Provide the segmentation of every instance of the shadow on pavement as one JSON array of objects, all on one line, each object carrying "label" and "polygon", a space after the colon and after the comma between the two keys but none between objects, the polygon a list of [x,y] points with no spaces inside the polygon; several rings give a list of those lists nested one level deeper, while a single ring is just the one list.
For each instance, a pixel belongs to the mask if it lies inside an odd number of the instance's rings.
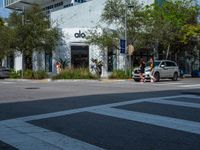
[{"label": "shadow on pavement", "polygon": [[73,97],[61,98],[57,98],[41,100],[37,100],[25,102],[21,102],[9,103],[0,104],[0,120],[4,120],[11,119],[28,116],[47,113],[60,111],[79,108],[86,107],[88,107],[98,105],[102,105],[111,103],[115,103],[124,101],[135,100],[133,99],[150,98],[155,97],[170,96],[184,94],[200,95],[200,93],[199,89],[192,89],[188,90],[170,90],[166,91],[148,92],[129,93],[111,94],[94,95],[84,96]]}]

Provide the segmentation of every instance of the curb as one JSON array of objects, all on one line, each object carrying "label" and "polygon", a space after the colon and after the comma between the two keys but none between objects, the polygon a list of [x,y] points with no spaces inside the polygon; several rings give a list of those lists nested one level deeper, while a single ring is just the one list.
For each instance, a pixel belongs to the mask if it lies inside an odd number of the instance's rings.
[{"label": "curb", "polygon": [[55,82],[61,83],[62,82],[100,82],[105,83],[120,82],[129,81],[132,79],[104,79],[96,80],[80,79],[65,79],[53,80],[50,78],[46,79],[39,80],[25,79],[4,79],[4,81],[13,82],[38,82],[42,83]]}]

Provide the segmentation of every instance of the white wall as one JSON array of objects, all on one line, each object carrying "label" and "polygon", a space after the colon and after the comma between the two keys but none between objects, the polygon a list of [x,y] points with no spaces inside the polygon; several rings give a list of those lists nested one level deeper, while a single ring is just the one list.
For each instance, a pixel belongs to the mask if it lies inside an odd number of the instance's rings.
[{"label": "white wall", "polygon": [[148,5],[153,4],[155,0],[137,0],[144,5]]},{"label": "white wall", "polygon": [[41,70],[45,70],[45,53],[43,52],[39,52],[35,51],[34,53],[33,51],[32,60],[32,67],[34,68],[31,68],[35,71]]},{"label": "white wall", "polygon": [[[75,39],[74,34],[79,32],[87,34],[88,29],[93,29],[99,24],[106,26],[106,25],[100,22],[101,15],[103,11],[105,4],[106,0],[92,0],[92,1],[64,9],[53,12],[52,11],[51,17],[53,26],[55,26],[62,29],[64,36],[60,45],[59,45],[54,53],[54,58],[53,63],[55,64],[56,60],[54,59],[60,57],[65,58],[71,60],[71,45],[78,44],[82,44],[86,43],[86,39],[84,38],[76,38]],[[97,46],[91,45],[89,48],[89,59],[93,58],[97,58],[103,60],[104,60],[103,73],[104,76],[108,75],[107,74],[107,52],[103,51]],[[126,62],[126,58],[124,54],[119,54],[118,59],[118,69],[124,69],[126,65],[125,62]],[[140,1],[140,2],[146,5],[146,4],[150,4],[154,2],[154,0],[144,0]],[[55,67],[53,64],[53,69],[55,72]],[[90,66],[92,62],[90,60],[89,64]]]},{"label": "white wall", "polygon": [[[100,60],[103,60],[102,50],[97,46],[93,45],[88,45],[87,43],[85,38],[79,37],[75,37],[76,35],[81,33],[87,35],[89,28],[62,28],[63,36],[62,40],[56,49],[53,54],[53,70],[54,74],[56,71],[55,64],[57,59],[60,58],[69,60],[70,64],[71,58],[71,46],[73,46],[78,45],[76,46],[83,45],[87,45],[89,46],[89,68],[90,68],[92,64],[91,60],[92,58]],[[103,67],[103,72],[105,76],[107,71],[106,65],[107,66],[105,63],[105,67]],[[105,54],[104,57],[106,57]]]},{"label": "white wall", "polygon": [[15,52],[15,58],[14,63],[14,67],[16,71],[21,70],[22,70],[22,54],[19,52]]},{"label": "white wall", "polygon": [[105,3],[106,0],[92,0],[92,1],[84,3],[71,7],[56,11],[51,13],[51,18],[53,21],[53,25],[55,25],[59,27],[60,28],[91,28],[96,26],[99,22],[102,11],[104,7]]}]

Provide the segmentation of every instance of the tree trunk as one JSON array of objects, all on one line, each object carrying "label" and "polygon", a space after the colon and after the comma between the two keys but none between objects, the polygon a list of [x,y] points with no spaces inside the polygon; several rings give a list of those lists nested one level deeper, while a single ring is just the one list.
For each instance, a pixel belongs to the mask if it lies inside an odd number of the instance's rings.
[{"label": "tree trunk", "polygon": [[168,57],[170,48],[170,43],[167,48],[166,59],[167,61]]}]

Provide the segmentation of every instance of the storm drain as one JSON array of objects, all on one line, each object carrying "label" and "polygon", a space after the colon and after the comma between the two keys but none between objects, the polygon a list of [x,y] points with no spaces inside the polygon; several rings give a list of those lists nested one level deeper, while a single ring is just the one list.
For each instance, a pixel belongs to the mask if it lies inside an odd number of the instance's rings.
[{"label": "storm drain", "polygon": [[28,87],[24,89],[29,89],[27,90],[31,89],[29,90],[36,89],[41,89],[38,87]]}]

